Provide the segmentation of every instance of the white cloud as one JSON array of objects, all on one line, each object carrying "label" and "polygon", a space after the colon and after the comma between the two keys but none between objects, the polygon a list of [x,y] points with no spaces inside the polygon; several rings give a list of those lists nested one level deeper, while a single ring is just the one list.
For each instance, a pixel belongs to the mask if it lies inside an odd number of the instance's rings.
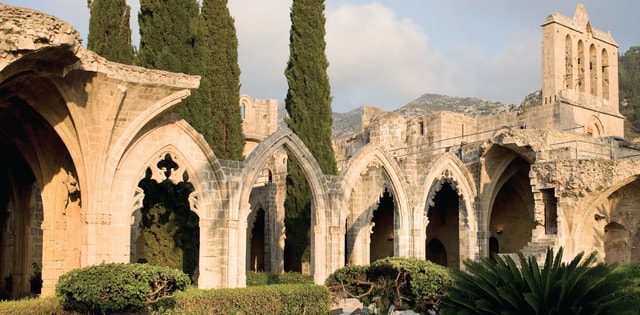
[{"label": "white cloud", "polygon": [[287,90],[287,85],[284,73],[289,52],[289,37],[290,21],[289,14],[291,1],[274,0],[268,1],[261,0],[259,1],[229,1],[228,6],[231,14],[234,19],[239,45],[239,62],[241,69],[241,81],[242,85],[241,92],[256,98],[283,100]]},{"label": "white cloud", "polygon": [[387,109],[392,109],[400,106],[428,91],[434,89],[437,81],[443,79],[442,74],[448,63],[436,50],[429,46],[428,38],[418,25],[409,19],[399,20],[392,10],[378,3],[361,5],[343,5],[327,13],[327,56],[330,63],[329,72],[334,100],[333,106],[335,111],[346,111],[364,105],[373,105]]}]

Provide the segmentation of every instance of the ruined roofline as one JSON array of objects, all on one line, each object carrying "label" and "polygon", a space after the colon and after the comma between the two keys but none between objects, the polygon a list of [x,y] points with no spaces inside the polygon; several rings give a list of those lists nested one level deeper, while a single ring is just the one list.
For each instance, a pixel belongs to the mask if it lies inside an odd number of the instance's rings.
[{"label": "ruined roofline", "polygon": [[[32,9],[8,5],[0,2],[0,17],[2,32],[0,43],[0,72],[14,62],[18,62],[24,57],[47,58],[47,54],[38,55],[38,53],[47,50],[56,49],[71,56],[60,75],[64,76],[70,72],[76,70],[101,73],[111,78],[127,82],[145,84],[163,84],[172,87],[194,89],[198,88],[200,80],[199,76],[155,70],[112,62],[83,47],[79,32],[69,24],[51,15]],[[62,59],[50,60],[60,65]]]},{"label": "ruined roofline", "polygon": [[582,3],[579,3],[574,14],[573,19],[558,13],[554,13],[548,16],[541,25],[543,27],[552,23],[556,23],[571,29],[580,33],[591,32],[593,37],[594,38],[612,45],[619,47],[613,38],[610,32],[605,32],[591,27],[588,15]]}]

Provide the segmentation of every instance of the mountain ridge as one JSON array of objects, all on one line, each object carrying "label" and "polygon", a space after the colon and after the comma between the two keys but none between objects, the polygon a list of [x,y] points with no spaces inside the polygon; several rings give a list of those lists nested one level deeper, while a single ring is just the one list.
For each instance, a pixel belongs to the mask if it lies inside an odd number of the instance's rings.
[{"label": "mountain ridge", "polygon": [[[473,97],[458,97],[438,94],[426,93],[403,106],[392,111],[402,115],[407,119],[437,112],[446,111],[460,113],[472,117],[479,117],[514,111],[541,101],[541,91],[535,91],[525,97],[523,101],[519,104],[506,104],[499,102],[495,102]],[[362,106],[345,113],[333,113],[333,122],[332,129],[334,138],[340,138],[340,137],[360,132],[362,115],[364,106]]]}]

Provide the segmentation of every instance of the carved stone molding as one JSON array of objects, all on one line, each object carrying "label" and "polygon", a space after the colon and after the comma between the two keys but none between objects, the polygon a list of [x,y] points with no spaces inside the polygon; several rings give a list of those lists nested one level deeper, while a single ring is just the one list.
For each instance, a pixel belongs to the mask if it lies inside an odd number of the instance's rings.
[{"label": "carved stone molding", "polygon": [[84,213],[82,216],[82,220],[87,224],[109,225],[111,224],[111,214],[95,213]]}]

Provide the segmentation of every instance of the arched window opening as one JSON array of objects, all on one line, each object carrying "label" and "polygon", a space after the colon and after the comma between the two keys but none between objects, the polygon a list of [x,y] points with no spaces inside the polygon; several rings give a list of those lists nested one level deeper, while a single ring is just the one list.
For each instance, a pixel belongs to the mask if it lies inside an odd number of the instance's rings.
[{"label": "arched window opening", "polygon": [[388,257],[393,257],[394,253],[394,244],[395,240],[394,229],[394,216],[395,208],[393,196],[386,190],[381,197],[380,196],[378,207],[374,212],[372,220],[373,226],[370,245],[370,262],[373,263],[374,261]]},{"label": "arched window opening", "polygon": [[602,64],[601,67],[602,89],[602,98],[606,100],[610,99],[610,84],[609,80],[610,76],[609,67],[609,61],[608,54],[606,49],[603,49],[601,55],[601,60]]},{"label": "arched window opening", "polygon": [[[441,185],[433,199],[433,203],[429,207],[427,214],[429,222],[426,231],[427,237],[426,241],[427,251],[427,258],[437,263],[436,260],[443,258],[442,256],[433,257],[435,260],[431,259],[429,253],[437,248],[430,248],[434,240],[441,244],[445,255],[443,257],[451,260],[440,263],[445,266],[458,266],[457,258],[459,255],[460,239],[459,230],[459,217],[460,197],[449,181],[435,183],[435,185]],[[445,247],[448,251],[444,251]]]},{"label": "arched window opening", "polygon": [[528,162],[521,158],[515,158],[505,171],[505,176],[509,176],[498,190],[494,198],[489,225],[491,234],[490,237],[494,237],[499,241],[501,253],[515,253],[525,247],[532,238],[532,232],[536,227],[533,205],[534,201],[533,194],[531,190],[529,174],[530,166]]},{"label": "arched window opening", "polygon": [[585,93],[585,71],[586,71],[584,63],[585,63],[584,59],[585,53],[584,48],[584,44],[582,40],[579,40],[578,43],[577,61],[578,69],[578,77],[577,84],[579,92]]},{"label": "arched window opening", "polygon": [[426,250],[426,259],[436,264],[447,267],[447,255],[445,247],[438,239],[433,239],[428,242]]},{"label": "arched window opening", "polygon": [[568,34],[565,39],[565,69],[564,84],[565,88],[572,89],[573,87],[573,50],[571,37]]},{"label": "arched window opening", "polygon": [[240,110],[241,118],[244,122],[245,118],[246,104],[245,102],[242,102],[240,106]]},{"label": "arched window opening", "polygon": [[265,212],[263,208],[259,208],[256,212],[254,218],[251,229],[250,252],[250,265],[248,266],[249,270],[256,272],[261,272],[265,271],[265,241],[266,237],[265,232]]},{"label": "arched window opening", "polygon": [[591,44],[589,48],[589,71],[590,81],[589,79],[590,87],[589,85],[590,90],[590,94],[594,96],[597,96],[598,83],[597,82],[597,76],[599,71],[597,71],[597,57],[595,45]]},{"label": "arched window opening", "polygon": [[495,237],[490,237],[489,240],[489,257],[492,258],[495,254],[499,254],[500,252],[499,246],[499,242],[497,238]]},{"label": "arched window opening", "polygon": [[603,136],[604,133],[603,126],[600,120],[595,116],[591,116],[587,122],[586,127],[586,134],[595,138],[599,138],[599,137]]},{"label": "arched window opening", "polygon": [[545,234],[549,235],[553,235],[557,234],[557,199],[555,196],[555,189],[551,188],[552,189],[545,189],[541,190],[544,207],[545,223]]},{"label": "arched window opening", "polygon": [[[199,261],[200,233],[198,216],[191,209],[189,197],[194,190],[187,173],[171,154],[166,154],[163,159],[148,168],[144,178],[139,182],[138,186],[144,193],[143,205],[140,211],[140,237],[133,246],[143,246],[142,250],[136,248],[134,252],[141,256],[131,258],[135,261],[145,262],[155,265],[172,267],[183,271],[195,279]],[[160,179],[158,174],[163,174]],[[153,173],[157,175],[152,178]]]}]

